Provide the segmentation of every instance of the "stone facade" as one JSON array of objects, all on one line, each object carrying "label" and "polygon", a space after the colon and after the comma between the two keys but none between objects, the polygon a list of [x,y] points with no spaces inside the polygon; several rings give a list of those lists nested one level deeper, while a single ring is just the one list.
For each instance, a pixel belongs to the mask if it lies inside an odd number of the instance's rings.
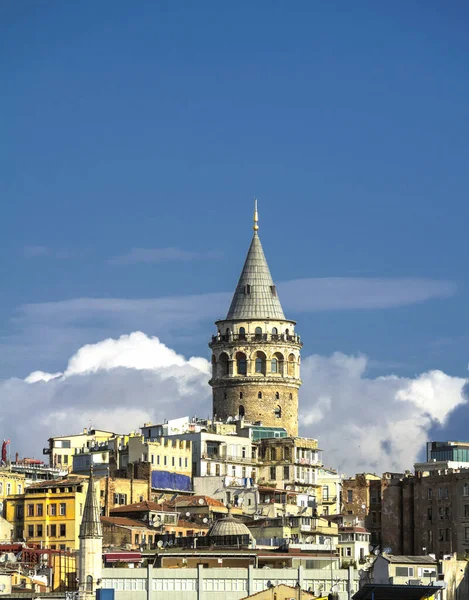
[{"label": "stone facade", "polygon": [[290,436],[298,436],[298,392],[301,384],[300,375],[300,355],[301,343],[299,337],[294,332],[295,323],[291,321],[262,321],[254,320],[241,322],[223,321],[217,322],[218,334],[212,338],[210,345],[212,352],[212,376],[210,383],[213,389],[213,413],[215,418],[224,420],[230,417],[243,417],[251,423],[260,422],[266,426],[285,427]]}]

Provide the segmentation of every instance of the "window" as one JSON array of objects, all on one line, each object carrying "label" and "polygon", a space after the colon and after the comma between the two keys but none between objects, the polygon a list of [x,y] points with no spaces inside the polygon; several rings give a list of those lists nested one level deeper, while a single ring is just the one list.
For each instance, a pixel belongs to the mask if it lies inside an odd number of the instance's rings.
[{"label": "window", "polygon": [[255,330],[255,334],[256,338],[260,338],[262,335],[262,328],[260,327],[256,327]]},{"label": "window", "polygon": [[326,484],[322,489],[322,494],[323,500],[327,501],[329,498],[329,488]]},{"label": "window", "polygon": [[282,410],[280,406],[277,406],[274,412],[276,418],[281,418],[282,416]]},{"label": "window", "polygon": [[240,375],[246,375],[247,373],[247,361],[246,356],[243,352],[238,352],[236,355],[237,374]]},{"label": "window", "polygon": [[468,540],[469,540],[469,527],[465,527],[465,539]]},{"label": "window", "polygon": [[36,537],[42,537],[43,535],[43,526],[42,524],[38,524],[37,526],[36,524]]},{"label": "window", "polygon": [[175,458],[173,455],[172,460],[172,467],[175,467]]},{"label": "window", "polygon": [[245,415],[245,409],[243,405],[240,405],[238,410],[238,414],[240,417],[244,417]]},{"label": "window", "polygon": [[377,523],[377,514],[374,510],[373,512],[371,512],[372,519],[372,523],[375,524]]},{"label": "window", "polygon": [[278,361],[275,357],[271,359],[271,372],[273,373],[277,373],[278,371]]},{"label": "window", "polygon": [[179,467],[183,468],[182,467],[182,457],[180,457],[179,460]]},{"label": "window", "polygon": [[464,517],[469,517],[469,505],[465,504],[467,505],[464,505]]},{"label": "window", "polygon": [[277,392],[275,393],[275,397],[278,401],[280,399],[280,395],[279,392]]},{"label": "window", "polygon": [[242,399],[243,399],[243,392],[240,392],[239,394],[239,398]]},{"label": "window", "polygon": [[34,537],[34,525],[28,525],[28,538],[30,538]]},{"label": "window", "polygon": [[250,284],[246,284],[244,287],[244,291],[245,295],[249,295],[251,292],[251,286]]},{"label": "window", "polygon": [[60,537],[66,537],[66,524],[60,524]]},{"label": "window", "polygon": [[277,295],[276,292],[276,287],[275,285],[271,285],[270,287],[272,295],[273,296],[275,297]]},{"label": "window", "polygon": [[89,574],[86,578],[86,591],[89,592],[93,592],[93,577],[90,575]]},{"label": "window", "polygon": [[288,358],[288,375],[292,377],[296,376],[295,375],[295,358],[294,354],[290,354]]},{"label": "window", "polygon": [[246,467],[243,466],[242,469],[242,478],[246,478],[247,474]]},{"label": "window", "polygon": [[255,362],[255,371],[256,373],[260,373],[265,375],[266,369],[266,357],[264,353],[260,351],[257,351],[255,357],[256,355]]},{"label": "window", "polygon": [[139,543],[139,534],[135,534],[134,543],[137,544]]},{"label": "window", "polygon": [[0,495],[3,495],[3,482],[0,482]]},{"label": "window", "polygon": [[432,521],[432,508],[430,505],[428,508],[428,520]]},{"label": "window", "polygon": [[414,575],[414,568],[412,567],[402,567],[396,566],[395,573],[397,577],[413,577]]},{"label": "window", "polygon": [[56,524],[52,524],[50,527],[50,536],[55,538],[56,536],[57,538],[57,528]]},{"label": "window", "polygon": [[220,356],[219,361],[220,376],[227,376],[229,373],[229,359],[227,354],[223,352]]},{"label": "window", "polygon": [[246,336],[245,328],[244,327],[240,327],[239,330],[239,338],[242,340],[244,340]]},{"label": "window", "polygon": [[276,449],[277,448],[273,447],[271,449],[271,460],[273,461],[277,460],[277,456]]},{"label": "window", "polygon": [[258,393],[258,399],[262,399],[262,393],[260,390]]},{"label": "window", "polygon": [[438,537],[439,541],[443,541],[444,539],[444,529],[440,528],[439,531],[439,533]]},{"label": "window", "polygon": [[278,329],[275,327],[273,327],[272,330],[272,336],[277,336],[278,334]]},{"label": "window", "polygon": [[157,455],[157,462],[156,460],[158,466],[159,464],[160,466],[160,455]]},{"label": "window", "polygon": [[18,494],[22,494],[22,485],[20,484],[17,485]]},{"label": "window", "polygon": [[276,467],[270,467],[270,480],[275,481],[276,479]]},{"label": "window", "polygon": [[232,465],[232,476],[235,477],[236,475],[236,466],[234,465]]},{"label": "window", "polygon": [[447,543],[450,539],[450,529],[448,528],[446,528],[445,533],[445,541],[447,541]]},{"label": "window", "polygon": [[44,504],[40,503],[36,505],[36,516],[41,517],[43,516],[43,505]]},{"label": "window", "polygon": [[152,455],[151,453],[151,464],[154,464],[154,458],[155,458],[153,453]]},{"label": "window", "polygon": [[167,466],[167,457],[165,454],[164,459],[164,466]]},{"label": "window", "polygon": [[350,547],[346,547],[345,550],[345,554],[347,557],[351,557],[352,555],[352,548]]},{"label": "window", "polygon": [[353,502],[353,490],[349,490],[351,489],[347,490],[347,502],[349,503]]},{"label": "window", "polygon": [[63,464],[68,464],[68,455],[64,455],[63,458]]},{"label": "window", "polygon": [[463,489],[463,496],[469,496],[469,483],[465,483]]},{"label": "window", "polygon": [[283,478],[288,481],[290,477],[290,471],[289,466],[284,466],[283,471]]},{"label": "window", "polygon": [[428,488],[427,492],[427,496],[428,500],[431,500],[432,498],[432,488]]},{"label": "window", "polygon": [[7,482],[6,485],[6,496],[11,495],[12,488],[11,483]]},{"label": "window", "polygon": [[59,506],[59,514],[62,516],[66,516],[66,503],[60,503]]},{"label": "window", "polygon": [[27,507],[27,515],[30,517],[34,516],[34,505],[32,504],[28,504]]}]

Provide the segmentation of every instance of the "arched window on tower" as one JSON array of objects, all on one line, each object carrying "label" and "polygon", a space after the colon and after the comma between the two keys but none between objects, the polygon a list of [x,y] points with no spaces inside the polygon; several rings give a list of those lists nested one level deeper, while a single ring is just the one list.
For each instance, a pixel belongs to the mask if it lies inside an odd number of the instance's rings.
[{"label": "arched window on tower", "polygon": [[256,374],[266,374],[266,356],[263,352],[259,351],[257,351],[255,357],[255,370]]},{"label": "arched window on tower", "polygon": [[227,354],[226,353],[222,353],[219,358],[219,372],[221,377],[227,376],[229,373],[229,358]]},{"label": "arched window on tower", "polygon": [[283,376],[284,364],[284,357],[282,353],[278,352],[276,352],[273,356],[271,360],[271,372],[273,373],[277,373]]},{"label": "arched window on tower", "polygon": [[272,330],[272,337],[274,340],[278,339],[278,331],[277,327],[273,327]]},{"label": "arched window on tower", "polygon": [[281,418],[282,414],[282,410],[280,406],[277,406],[274,412],[276,418]]},{"label": "arched window on tower", "polygon": [[212,355],[212,377],[215,378],[217,374],[216,370],[217,368],[216,358],[215,355]]},{"label": "arched window on tower", "polygon": [[237,374],[240,375],[246,375],[247,373],[247,361],[246,356],[243,352],[238,352],[236,355]]},{"label": "arched window on tower", "polygon": [[275,397],[277,400],[280,399],[280,395],[279,392],[276,392],[275,395]]},{"label": "arched window on tower", "polygon": [[238,413],[239,417],[244,417],[245,415],[245,409],[243,405],[239,405]]},{"label": "arched window on tower", "polygon": [[243,399],[243,392],[240,392],[239,394],[239,398],[242,399]]},{"label": "arched window on tower", "polygon": [[246,334],[245,329],[244,327],[240,327],[239,330],[239,339],[241,340],[245,340],[246,338]]},{"label": "arched window on tower", "polygon": [[295,360],[296,362],[295,356],[294,354],[290,354],[288,358],[288,375],[291,377],[295,377]]},{"label": "arched window on tower", "polygon": [[260,390],[258,393],[258,399],[262,399],[262,393]]},{"label": "arched window on tower", "polygon": [[90,575],[89,574],[86,578],[86,591],[89,592],[93,592],[93,577]]},{"label": "arched window on tower", "polygon": [[256,339],[261,339],[262,337],[262,328],[260,327],[256,327],[255,330],[255,335]]}]

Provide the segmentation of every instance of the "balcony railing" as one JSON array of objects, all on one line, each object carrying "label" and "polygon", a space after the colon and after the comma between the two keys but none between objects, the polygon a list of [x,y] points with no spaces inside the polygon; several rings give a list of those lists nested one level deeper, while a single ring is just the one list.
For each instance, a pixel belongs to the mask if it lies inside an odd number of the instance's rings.
[{"label": "balcony railing", "polygon": [[328,495],[330,496],[323,496],[322,499],[322,503],[325,504],[329,504],[336,503],[337,501],[337,496],[332,496]]},{"label": "balcony railing", "polygon": [[232,342],[263,343],[276,343],[280,342],[287,343],[292,343],[302,345],[300,335],[272,334],[262,333],[264,334],[228,334],[230,335],[222,334],[212,336],[211,344],[216,344],[222,342],[226,343]]},{"label": "balcony railing", "polygon": [[212,453],[203,453],[200,458],[204,459],[213,460],[219,462],[230,462],[234,463],[255,464],[257,460],[250,457],[245,457],[229,455],[223,455]]}]

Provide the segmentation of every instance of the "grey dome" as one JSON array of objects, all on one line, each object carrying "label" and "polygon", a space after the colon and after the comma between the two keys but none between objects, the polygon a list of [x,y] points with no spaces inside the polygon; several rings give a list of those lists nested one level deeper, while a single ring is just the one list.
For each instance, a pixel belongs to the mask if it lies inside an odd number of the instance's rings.
[{"label": "grey dome", "polygon": [[227,516],[214,522],[207,534],[210,537],[239,536],[248,536],[252,540],[252,535],[248,527],[244,523],[237,519],[229,512]]}]

